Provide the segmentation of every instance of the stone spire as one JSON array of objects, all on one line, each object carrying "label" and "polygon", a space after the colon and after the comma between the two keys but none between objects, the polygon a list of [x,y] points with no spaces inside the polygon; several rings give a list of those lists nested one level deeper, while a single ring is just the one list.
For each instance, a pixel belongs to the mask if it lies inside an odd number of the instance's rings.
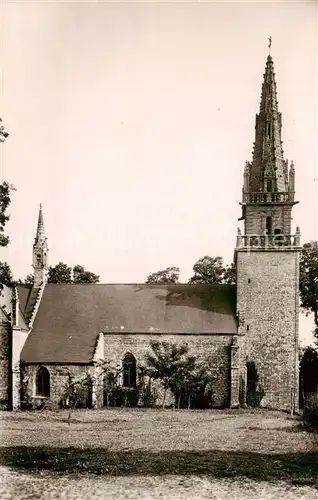
[{"label": "stone spire", "polygon": [[281,114],[278,110],[277,91],[275,77],[273,60],[270,53],[267,58],[265,71],[263,80],[261,96],[260,111],[256,116],[255,137],[253,156],[249,171],[249,193],[276,192],[283,193],[288,191],[288,181],[287,162],[284,161],[281,136],[282,122]]},{"label": "stone spire", "polygon": [[33,247],[33,257],[34,279],[34,286],[38,287],[47,282],[48,260],[48,253],[47,238],[45,237],[44,220],[43,216],[42,205],[40,205],[38,220],[36,235]]},{"label": "stone spire", "polygon": [[35,243],[45,240],[45,234],[44,221],[43,217],[42,204],[40,204],[38,219],[37,232],[36,231]]}]

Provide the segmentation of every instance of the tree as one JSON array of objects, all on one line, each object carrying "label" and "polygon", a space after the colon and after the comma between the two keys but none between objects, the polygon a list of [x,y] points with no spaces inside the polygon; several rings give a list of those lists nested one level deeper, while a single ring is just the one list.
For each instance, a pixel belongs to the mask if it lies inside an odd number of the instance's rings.
[{"label": "tree", "polygon": [[174,284],[178,282],[180,270],[178,267],[169,267],[164,270],[153,273],[148,276],[146,282],[148,284]]},{"label": "tree", "polygon": [[63,395],[61,401],[61,406],[69,409],[68,422],[70,426],[71,416],[71,410],[75,408],[86,408],[91,406],[92,400],[92,380],[91,376],[87,373],[83,374],[78,377],[73,377],[70,373],[68,377],[68,381],[64,385],[64,390]]},{"label": "tree", "polygon": [[224,266],[222,257],[218,256],[214,258],[209,256],[204,256],[195,263],[193,267],[194,275],[190,278],[189,283],[192,284],[200,283],[221,284],[234,284],[236,281],[236,270],[234,262],[229,266]]},{"label": "tree", "polygon": [[299,375],[300,379],[301,401],[303,407],[309,395],[318,391],[318,352],[316,348],[309,346],[307,346],[303,352],[300,361],[300,370]]},{"label": "tree", "polygon": [[11,286],[14,284],[13,279],[12,273],[9,265],[5,262],[0,262],[0,284],[2,285]]},{"label": "tree", "polygon": [[109,405],[110,397],[115,388],[117,388],[119,383],[119,378],[123,368],[119,367],[115,368],[110,361],[104,360],[100,360],[96,362],[96,365],[99,369],[99,378],[102,379],[103,385],[103,391],[106,398],[106,406],[108,409]]},{"label": "tree", "polygon": [[6,223],[11,219],[7,212],[8,207],[11,201],[10,192],[14,190],[13,186],[8,183],[4,181],[0,186],[0,247],[6,247],[9,243],[9,237],[4,235],[4,230]]},{"label": "tree", "polygon": [[307,311],[307,315],[310,312],[314,314],[314,321],[315,325],[314,336],[318,339],[318,241],[311,241],[303,245],[300,257],[300,292],[301,306]]},{"label": "tree", "polygon": [[71,275],[72,269],[72,268],[61,262],[59,262],[56,266],[52,267],[51,265],[48,272],[48,283],[56,283],[60,284],[64,283],[67,284],[72,283]]},{"label": "tree", "polygon": [[28,275],[27,275],[24,281],[24,284],[33,284],[34,282],[34,274],[30,274]]},{"label": "tree", "polygon": [[73,283],[98,283],[99,281],[99,276],[98,276],[92,272],[86,271],[85,270],[83,266],[77,265],[73,267]]},{"label": "tree", "polygon": [[[91,272],[85,270],[84,266],[77,265],[72,268],[61,262],[60,262],[55,266],[50,266],[48,273],[48,283],[62,283],[66,284],[77,283],[99,283],[99,276]],[[32,279],[31,275],[26,278]],[[72,276],[72,270],[73,272],[73,279]]]},{"label": "tree", "polygon": [[176,381],[178,377],[178,373],[186,364],[190,363],[190,358],[187,356],[189,348],[185,343],[180,345],[166,342],[151,341],[150,345],[152,352],[146,354],[145,358],[146,364],[144,368],[144,373],[153,379],[161,381],[164,391],[162,407],[164,408],[166,399],[167,390],[169,389],[173,390],[176,386]]}]

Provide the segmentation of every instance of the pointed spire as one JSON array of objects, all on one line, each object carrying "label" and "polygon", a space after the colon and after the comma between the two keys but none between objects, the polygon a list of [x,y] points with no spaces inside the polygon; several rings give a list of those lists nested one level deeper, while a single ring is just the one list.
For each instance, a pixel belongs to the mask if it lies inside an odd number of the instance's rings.
[{"label": "pointed spire", "polygon": [[38,220],[36,236],[35,241],[35,243],[45,240],[45,234],[44,221],[42,209],[42,204],[40,204]]},{"label": "pointed spire", "polygon": [[[278,110],[277,93],[273,60],[271,55],[269,54],[266,61],[266,66],[262,85],[260,109],[259,114],[256,115],[255,138],[253,154],[253,159],[250,166],[249,181],[249,192],[259,193],[266,192],[286,192],[288,189],[288,177],[285,166],[282,147],[281,132],[282,124],[281,115]],[[270,39],[269,49],[271,44],[271,37]]]}]

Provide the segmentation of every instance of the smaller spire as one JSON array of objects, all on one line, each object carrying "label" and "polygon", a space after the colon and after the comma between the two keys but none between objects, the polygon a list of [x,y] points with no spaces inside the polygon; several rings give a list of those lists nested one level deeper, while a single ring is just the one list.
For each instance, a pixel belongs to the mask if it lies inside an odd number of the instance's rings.
[{"label": "smaller spire", "polygon": [[44,221],[42,209],[42,204],[40,204],[38,220],[37,230],[36,234],[35,243],[45,240],[45,234]]}]

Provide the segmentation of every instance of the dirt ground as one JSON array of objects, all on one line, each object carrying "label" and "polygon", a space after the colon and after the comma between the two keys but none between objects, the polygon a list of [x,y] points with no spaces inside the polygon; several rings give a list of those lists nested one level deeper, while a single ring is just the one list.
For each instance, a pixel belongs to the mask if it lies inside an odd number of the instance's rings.
[{"label": "dirt ground", "polygon": [[74,411],[69,426],[66,412],[0,412],[1,447],[0,452],[0,499],[45,499],[160,499],[225,499],[318,498],[317,472],[318,468],[317,436],[297,429],[297,419],[278,412],[254,411],[209,411],[121,409]]}]

